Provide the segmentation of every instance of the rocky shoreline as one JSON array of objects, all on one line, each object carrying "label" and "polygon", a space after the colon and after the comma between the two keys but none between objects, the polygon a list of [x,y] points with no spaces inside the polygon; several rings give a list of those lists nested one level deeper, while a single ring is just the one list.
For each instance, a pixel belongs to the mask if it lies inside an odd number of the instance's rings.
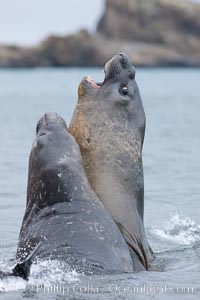
[{"label": "rocky shoreline", "polygon": [[163,66],[176,67],[200,67],[200,4],[193,3],[186,0],[122,0],[107,0],[104,13],[98,24],[96,34],[91,34],[86,30],[82,30],[78,33],[62,37],[56,36],[51,36],[38,45],[34,47],[27,48],[14,46],[0,46],[0,67],[10,68],[43,67],[83,66],[102,66],[115,53],[122,51],[128,53],[136,66],[157,67]]}]

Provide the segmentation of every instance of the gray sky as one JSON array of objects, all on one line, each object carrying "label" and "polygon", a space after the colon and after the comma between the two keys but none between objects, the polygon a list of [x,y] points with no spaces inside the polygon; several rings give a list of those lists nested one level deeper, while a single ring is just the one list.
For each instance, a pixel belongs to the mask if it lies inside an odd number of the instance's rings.
[{"label": "gray sky", "polygon": [[13,43],[29,45],[30,44],[34,44],[43,39],[49,34],[53,33],[60,34],[64,34],[74,32],[83,27],[91,30],[95,30],[95,25],[103,10],[104,0],[0,0],[0,43]]},{"label": "gray sky", "polygon": [[[50,34],[59,34],[61,35],[77,31],[81,28],[87,28],[90,30],[94,30],[97,21],[102,13],[104,4],[104,0],[0,0],[0,43],[19,44],[30,45],[35,44]],[[192,0],[199,3],[200,0]]]}]

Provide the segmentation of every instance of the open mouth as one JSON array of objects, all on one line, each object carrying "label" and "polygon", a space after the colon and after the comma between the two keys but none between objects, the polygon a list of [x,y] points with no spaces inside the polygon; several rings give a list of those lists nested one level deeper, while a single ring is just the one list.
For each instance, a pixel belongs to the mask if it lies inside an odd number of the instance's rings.
[{"label": "open mouth", "polygon": [[[99,83],[95,82],[93,78],[90,76],[87,77],[86,80],[94,89],[99,89],[104,85],[108,78],[112,77],[114,78],[118,73],[119,75],[124,65],[124,68],[127,67],[127,63],[129,63],[129,59],[128,58],[125,54],[121,53],[119,53],[112,57],[105,65],[104,69],[105,77],[103,83]],[[132,66],[132,63],[129,64]]]},{"label": "open mouth", "polygon": [[102,83],[96,83],[91,76],[89,76],[86,78],[87,82],[89,82],[93,88],[98,89],[100,89],[102,85]]}]

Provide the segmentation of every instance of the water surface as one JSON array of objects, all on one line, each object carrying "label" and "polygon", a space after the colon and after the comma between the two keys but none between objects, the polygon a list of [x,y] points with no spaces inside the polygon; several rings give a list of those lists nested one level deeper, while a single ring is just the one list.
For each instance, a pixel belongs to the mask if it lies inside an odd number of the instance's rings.
[{"label": "water surface", "polygon": [[[145,225],[149,241],[157,256],[154,267],[157,271],[144,272],[137,274],[110,276],[96,276],[92,277],[80,276],[74,272],[66,274],[62,272],[56,262],[42,262],[38,265],[33,266],[30,279],[28,284],[20,279],[0,280],[0,298],[5,299],[20,299],[25,296],[34,299],[150,299],[155,297],[166,299],[199,299],[200,285],[200,189],[200,133],[199,117],[200,107],[200,94],[199,90],[200,70],[196,69],[139,69],[136,76],[140,89],[147,117],[147,127],[143,154],[145,182]],[[28,158],[35,132],[35,127],[38,120],[45,112],[55,111],[63,116],[68,125],[77,100],[77,88],[80,81],[85,75],[92,75],[96,81],[103,81],[103,74],[101,69],[64,69],[1,70],[0,71],[0,211],[0,269],[8,269],[12,267],[16,249],[18,236],[25,208],[28,165]],[[48,270],[47,274],[41,277],[43,270]]]}]

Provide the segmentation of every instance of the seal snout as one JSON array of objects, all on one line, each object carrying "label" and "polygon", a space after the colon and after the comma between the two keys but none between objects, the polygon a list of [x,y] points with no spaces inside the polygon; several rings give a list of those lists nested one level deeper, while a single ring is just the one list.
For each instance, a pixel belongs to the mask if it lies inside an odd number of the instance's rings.
[{"label": "seal snout", "polygon": [[48,112],[44,114],[44,115],[39,121],[37,125],[36,132],[37,135],[40,129],[45,129],[47,130],[53,127],[55,127],[59,126],[65,128],[67,131],[67,126],[63,118],[60,116],[55,112]]},{"label": "seal snout", "polygon": [[129,60],[126,54],[122,53],[119,53],[118,55],[120,58],[121,64],[124,65],[129,61]]},{"label": "seal snout", "polygon": [[60,118],[56,112],[48,112],[44,114],[44,118],[46,122],[53,121],[55,121]]},{"label": "seal snout", "polygon": [[122,71],[128,69],[128,68],[132,68],[132,63],[131,61],[126,54],[122,53],[119,53],[115,55],[106,63],[105,68],[105,80],[110,78],[110,79],[114,78],[113,79],[120,74],[121,74]]}]

